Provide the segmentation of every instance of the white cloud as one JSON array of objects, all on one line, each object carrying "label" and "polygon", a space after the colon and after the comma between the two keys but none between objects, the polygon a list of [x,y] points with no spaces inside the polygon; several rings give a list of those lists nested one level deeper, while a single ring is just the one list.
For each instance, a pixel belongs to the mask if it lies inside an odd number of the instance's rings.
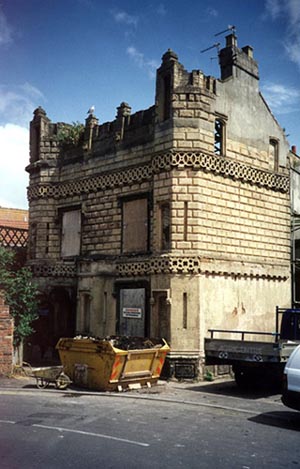
[{"label": "white cloud", "polygon": [[24,127],[28,126],[29,122],[32,118],[33,111],[44,99],[43,94],[36,88],[28,83],[16,86],[0,85],[0,125],[8,122],[16,124]]},{"label": "white cloud", "polygon": [[28,185],[28,173],[26,173],[24,168],[29,164],[29,132],[27,128],[12,124],[7,124],[0,127],[0,172],[1,176],[0,197],[0,206],[15,208],[27,208],[26,188]]},{"label": "white cloud", "polygon": [[44,99],[43,94],[35,87],[29,83],[25,83],[21,85],[15,86],[0,85],[0,172],[1,176],[0,195],[0,206],[22,208],[27,208],[26,189],[28,182],[28,175],[25,171],[25,167],[29,164],[29,123],[33,116],[33,111]]},{"label": "white cloud", "polygon": [[280,15],[281,11],[281,7],[280,2],[279,0],[266,0],[265,6],[267,14],[268,14],[271,16],[272,20],[276,20]]},{"label": "white cloud", "polygon": [[218,11],[214,8],[209,7],[206,9],[206,13],[210,16],[214,18],[216,18],[218,15]]},{"label": "white cloud", "polygon": [[293,112],[298,112],[300,103],[300,90],[295,88],[289,87],[279,84],[268,82],[270,83],[265,83],[262,87],[262,92],[268,104],[274,113],[281,114],[285,114]]},{"label": "white cloud", "polygon": [[283,45],[286,53],[290,60],[300,67],[300,4],[299,0],[266,0],[265,7],[267,16],[270,16],[273,21],[280,19],[283,19],[286,23],[286,31],[285,36],[283,39]]},{"label": "white cloud", "polygon": [[0,5],[0,45],[6,44],[11,42],[12,40],[12,35],[13,31],[11,26],[9,24],[5,15],[2,10],[1,3]]},{"label": "white cloud", "polygon": [[137,26],[139,19],[137,16],[131,15],[121,10],[112,10],[111,13],[114,19],[117,23],[120,23],[125,24],[131,26]]},{"label": "white cloud", "polygon": [[159,66],[159,64],[157,61],[148,59],[145,58],[144,54],[137,50],[135,47],[131,46],[132,47],[128,47],[126,51],[129,56],[138,66],[140,68],[147,70],[148,74],[150,78],[154,78],[156,74],[156,70]]}]

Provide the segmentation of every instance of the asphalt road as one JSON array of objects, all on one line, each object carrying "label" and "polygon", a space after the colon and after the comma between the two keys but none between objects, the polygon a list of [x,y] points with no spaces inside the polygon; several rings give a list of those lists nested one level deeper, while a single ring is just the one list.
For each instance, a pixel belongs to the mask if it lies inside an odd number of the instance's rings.
[{"label": "asphalt road", "polygon": [[279,395],[250,393],[241,395],[233,383],[228,383],[205,385],[193,384],[185,386],[175,383],[166,384],[148,391],[123,393],[119,395],[108,393],[80,393],[75,390],[60,392],[53,389],[49,391],[40,391],[30,386],[16,389],[0,387],[0,469],[69,468],[88,468],[92,467],[115,468],[209,468],[217,469],[296,468],[300,465],[300,414],[286,408],[281,404]]}]

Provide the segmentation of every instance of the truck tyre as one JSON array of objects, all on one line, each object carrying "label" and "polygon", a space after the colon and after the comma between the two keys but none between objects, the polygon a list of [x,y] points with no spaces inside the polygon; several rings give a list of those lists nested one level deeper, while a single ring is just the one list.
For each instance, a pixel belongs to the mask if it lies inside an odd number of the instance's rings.
[{"label": "truck tyre", "polygon": [[252,386],[253,386],[253,380],[249,371],[242,369],[238,369],[234,371],[235,377],[235,381],[237,385],[241,390],[245,390]]}]

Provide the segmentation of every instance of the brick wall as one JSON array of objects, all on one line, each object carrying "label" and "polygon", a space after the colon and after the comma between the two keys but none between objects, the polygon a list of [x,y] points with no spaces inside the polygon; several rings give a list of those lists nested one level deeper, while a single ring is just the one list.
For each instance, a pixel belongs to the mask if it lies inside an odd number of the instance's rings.
[{"label": "brick wall", "polygon": [[8,375],[12,373],[13,359],[13,320],[9,313],[9,307],[5,305],[3,297],[0,291],[0,375]]}]

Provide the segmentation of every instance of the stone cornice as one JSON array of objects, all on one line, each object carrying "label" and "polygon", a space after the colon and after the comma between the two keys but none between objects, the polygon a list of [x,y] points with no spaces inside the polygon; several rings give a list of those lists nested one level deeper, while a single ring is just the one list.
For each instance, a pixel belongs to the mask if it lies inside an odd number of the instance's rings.
[{"label": "stone cornice", "polygon": [[75,263],[65,263],[61,262],[53,263],[55,262],[48,263],[44,261],[39,262],[35,260],[35,263],[30,266],[34,276],[37,277],[76,277],[77,272],[77,268]]},{"label": "stone cornice", "polygon": [[124,277],[163,274],[176,274],[218,276],[235,278],[246,278],[276,280],[286,281],[289,277],[289,266],[281,266],[247,264],[239,262],[211,260],[207,261],[198,256],[154,256],[146,260],[132,261],[119,261],[116,266],[119,276]]},{"label": "stone cornice", "polygon": [[[139,277],[162,274],[177,275],[199,275],[228,277],[236,279],[241,278],[263,279],[285,281],[289,278],[289,266],[274,266],[269,264],[265,265],[253,264],[240,262],[215,260],[213,259],[205,260],[198,256],[184,256],[166,255],[164,256],[154,256],[143,259],[136,260],[120,259],[110,260],[111,272],[107,269],[101,274],[106,275],[114,275],[117,277]],[[35,277],[58,277],[56,278],[74,277],[78,276],[76,264],[59,262],[55,263],[35,262],[31,267]],[[97,269],[93,273],[89,272],[88,274],[93,276],[98,274]]]},{"label": "stone cornice", "polygon": [[195,171],[204,171],[252,184],[272,190],[287,193],[289,190],[289,177],[285,175],[281,175],[266,171],[217,155],[193,151],[172,151],[155,155],[149,163],[144,165],[130,168],[115,172],[105,172],[99,175],[55,184],[47,183],[42,183],[30,186],[28,190],[28,197],[29,201],[41,198],[54,198],[58,199],[88,193],[92,193],[145,181],[150,181],[155,174],[174,169],[180,169],[189,168]]}]

